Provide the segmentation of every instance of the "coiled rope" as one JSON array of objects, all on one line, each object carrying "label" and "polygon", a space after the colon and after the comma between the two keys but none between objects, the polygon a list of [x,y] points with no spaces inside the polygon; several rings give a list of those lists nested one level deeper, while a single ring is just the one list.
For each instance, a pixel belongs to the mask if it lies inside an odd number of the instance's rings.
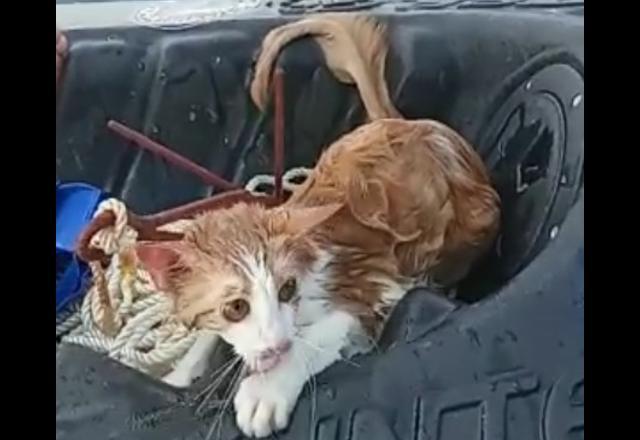
[{"label": "coiled rope", "polygon": [[[91,246],[100,249],[112,259],[106,270],[97,262],[90,263],[92,283],[80,305],[67,311],[64,317],[59,315],[55,334],[62,342],[81,345],[104,354],[129,366],[157,378],[161,378],[172,371],[177,363],[192,346],[199,334],[198,329],[189,329],[174,316],[170,297],[156,289],[148,273],[136,263],[134,248],[137,238],[137,232],[127,224],[127,207],[118,199],[107,199],[100,204],[95,215],[111,210],[116,219],[114,224],[99,231],[92,237]],[[305,168],[294,168],[283,174],[283,190],[291,192],[309,175],[310,170]],[[260,187],[275,185],[274,177],[269,175],[256,175],[244,187],[252,193],[268,191]],[[170,232],[182,232],[191,225],[191,220],[181,220],[159,228]]]}]

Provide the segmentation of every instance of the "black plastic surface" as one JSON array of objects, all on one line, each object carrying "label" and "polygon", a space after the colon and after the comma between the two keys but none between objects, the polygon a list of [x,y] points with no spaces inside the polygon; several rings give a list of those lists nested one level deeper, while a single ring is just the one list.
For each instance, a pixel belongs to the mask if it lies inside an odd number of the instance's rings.
[{"label": "black plastic surface", "polygon": [[[355,360],[360,368],[338,363],[317,378],[318,390],[314,400],[307,391],[296,410],[290,429],[277,437],[284,439],[373,439],[461,440],[484,439],[583,439],[583,174],[583,18],[510,4],[507,11],[459,8],[455,11],[417,12],[383,15],[389,25],[392,47],[387,76],[395,104],[409,118],[430,117],[442,120],[458,130],[476,146],[490,167],[504,203],[504,229],[495,251],[458,290],[463,300],[474,304],[455,304],[418,290],[400,304],[381,342],[381,352]],[[211,189],[153,157],[126,146],[104,128],[108,117],[124,121],[227,177],[243,182],[256,173],[270,171],[271,120],[260,116],[250,104],[245,88],[251,61],[263,34],[282,19],[224,21],[175,34],[140,28],[71,31],[71,57],[58,103],[56,152],[58,179],[83,179],[107,189],[141,213],[152,212],[210,194]],[[205,439],[218,408],[197,411],[196,389],[180,393],[89,351],[75,347],[61,347],[57,360],[57,439]],[[311,165],[323,147],[363,121],[358,95],[330,77],[314,44],[302,41],[289,48],[281,60],[286,72],[287,166]],[[239,436],[229,411],[220,430],[211,438],[231,439]],[[441,2],[415,1],[421,10]]]},{"label": "black plastic surface", "polygon": [[[290,429],[277,435],[279,439],[352,440],[432,439],[437,440],[502,439],[532,440],[539,439],[583,439],[584,422],[583,321],[583,205],[581,201],[572,211],[555,240],[525,271],[511,281],[498,296],[475,305],[456,308],[422,290],[413,291],[397,309],[381,345],[382,353],[353,359],[359,366],[337,364],[318,376],[316,394],[305,391],[295,411]],[[217,410],[197,413],[198,401],[191,398],[197,390],[182,394],[85,349],[62,347],[58,356],[57,439],[205,439]],[[224,417],[221,431],[210,438],[232,439],[239,437],[230,409]]]},{"label": "black plastic surface", "polygon": [[[58,103],[56,150],[58,179],[84,179],[119,196],[140,213],[152,212],[204,196],[211,191],[194,178],[169,167],[151,155],[129,148],[105,128],[107,118],[115,118],[157,139],[195,161],[231,179],[246,180],[255,173],[270,171],[270,123],[265,124],[250,103],[245,88],[252,58],[264,33],[282,20],[246,20],[241,25],[226,21],[178,33],[137,28],[70,31],[71,53]],[[534,56],[554,49],[579,60],[583,57],[582,19],[567,16],[461,11],[430,14],[393,15],[385,18],[391,29],[392,50],[388,70],[390,89],[399,109],[409,118],[435,117],[449,124],[476,143],[491,106],[504,87],[504,80]],[[336,82],[324,67],[318,50],[310,43],[302,42],[289,49],[281,61],[286,69],[287,166],[311,165],[323,147],[362,122],[362,109],[356,92]]]}]

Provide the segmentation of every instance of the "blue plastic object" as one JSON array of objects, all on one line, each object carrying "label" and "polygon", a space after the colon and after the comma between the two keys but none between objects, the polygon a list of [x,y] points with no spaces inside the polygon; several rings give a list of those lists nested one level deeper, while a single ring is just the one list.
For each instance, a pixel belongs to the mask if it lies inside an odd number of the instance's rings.
[{"label": "blue plastic object", "polygon": [[106,198],[106,193],[97,188],[84,183],[70,182],[64,183],[56,182],[56,314],[62,310],[70,303],[82,295],[85,281],[88,275],[88,266],[77,259],[74,253],[74,247],[78,236],[91,219],[100,202]]}]

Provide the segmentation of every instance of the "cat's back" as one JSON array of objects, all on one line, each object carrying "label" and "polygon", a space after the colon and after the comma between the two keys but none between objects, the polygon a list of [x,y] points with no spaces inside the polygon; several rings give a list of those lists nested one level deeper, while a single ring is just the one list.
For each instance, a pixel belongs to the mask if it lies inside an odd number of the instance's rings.
[{"label": "cat's back", "polygon": [[378,169],[385,166],[391,165],[398,154],[407,154],[406,148],[398,148],[406,142],[406,135],[417,130],[421,131],[426,128],[421,121],[408,121],[400,119],[379,119],[361,126],[337,140],[324,152],[319,161],[317,168],[320,172],[333,174],[338,170],[344,174],[355,169],[362,170],[374,167]]},{"label": "cat's back", "polygon": [[[460,154],[454,149],[465,149],[466,145],[451,147],[445,144],[448,135],[438,135],[438,131],[446,127],[433,121],[425,120],[409,121],[401,119],[379,119],[361,126],[332,143],[320,157],[311,177],[301,190],[292,195],[291,203],[314,204],[347,200],[348,194],[358,186],[366,186],[368,182],[377,182],[382,185],[397,210],[403,210],[403,206],[430,203],[440,204],[448,195],[448,172]],[[474,178],[485,180],[480,163],[479,171]],[[396,198],[407,195],[402,203]]]},{"label": "cat's back", "polygon": [[480,158],[463,138],[445,125],[429,120],[380,119],[364,125],[334,142],[323,154],[308,181],[294,193],[288,203],[309,206],[326,203],[344,203],[348,209],[336,221],[340,226],[333,226],[332,234],[347,244],[352,237],[360,237],[357,243],[377,243],[381,249],[392,243],[401,273],[407,276],[417,276],[445,259],[466,260],[465,256],[485,248],[495,234],[499,219],[499,200],[489,181],[488,175]]}]

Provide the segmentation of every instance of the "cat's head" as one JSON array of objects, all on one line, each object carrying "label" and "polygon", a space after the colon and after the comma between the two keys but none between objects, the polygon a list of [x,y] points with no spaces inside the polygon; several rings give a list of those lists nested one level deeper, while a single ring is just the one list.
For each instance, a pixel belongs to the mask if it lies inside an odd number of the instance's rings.
[{"label": "cat's head", "polygon": [[268,210],[255,205],[238,204],[231,208],[210,213],[196,219],[182,241],[168,242],[138,243],[136,250],[138,260],[149,273],[159,289],[173,297],[177,314],[186,324],[215,331],[232,346],[250,368],[257,371],[265,371],[275,366],[296,340],[298,331],[325,310],[326,300],[322,299],[324,271],[327,262],[325,254],[311,238],[311,232],[340,209],[339,205],[291,209],[279,208]]}]

